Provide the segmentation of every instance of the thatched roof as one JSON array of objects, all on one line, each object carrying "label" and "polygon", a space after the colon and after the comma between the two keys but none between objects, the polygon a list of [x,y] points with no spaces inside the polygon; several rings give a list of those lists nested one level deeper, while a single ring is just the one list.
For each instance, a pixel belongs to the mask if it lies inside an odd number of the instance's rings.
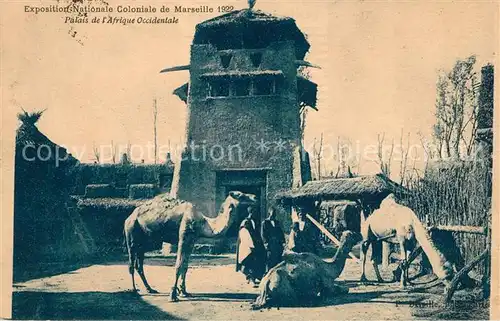
[{"label": "thatched roof", "polygon": [[76,196],[72,196],[76,202],[77,207],[81,209],[103,210],[111,210],[109,209],[118,210],[127,210],[131,211],[140,205],[144,204],[148,200],[136,199],[112,198],[81,198]]},{"label": "thatched roof", "polygon": [[268,14],[258,10],[243,9],[234,11],[205,21],[197,25],[193,42],[193,44],[212,44],[219,50],[245,48],[263,48],[268,46],[271,42],[291,40],[295,42],[296,54],[297,59],[302,60],[309,49],[310,46],[304,35],[297,27],[294,19],[287,17],[279,17]]},{"label": "thatched roof", "polygon": [[[42,112],[28,113],[25,112],[18,115],[18,119],[22,122],[16,132],[16,153],[22,152],[25,146],[32,146],[25,151],[28,153],[37,151],[42,155],[38,155],[37,159],[55,165],[56,156],[58,158],[57,163],[60,164],[67,164],[74,165],[79,161],[66,151],[66,149],[52,141],[37,128],[36,123],[42,115]],[[33,157],[30,155],[29,160]]]},{"label": "thatched roof", "polygon": [[352,206],[357,206],[357,203],[353,201],[345,200],[331,200],[329,201],[325,201],[321,202],[320,207],[320,208],[325,209],[333,207],[342,206],[347,206],[345,205]]},{"label": "thatched roof", "polygon": [[159,163],[155,164],[141,163],[129,163],[125,164],[117,163],[79,163],[78,166],[81,171],[85,169],[90,170],[96,170],[96,171],[100,169],[104,170],[123,169],[127,170],[127,172],[131,171],[150,170],[156,172],[168,173],[173,174],[174,168],[174,164],[170,162],[171,163]]},{"label": "thatched roof", "polygon": [[400,185],[394,182],[385,176],[380,174],[375,175],[362,176],[351,178],[343,178],[312,181],[308,182],[300,188],[294,189],[277,194],[277,198],[285,202],[300,200],[356,200],[362,198],[383,198],[389,194],[400,191],[403,189]]}]

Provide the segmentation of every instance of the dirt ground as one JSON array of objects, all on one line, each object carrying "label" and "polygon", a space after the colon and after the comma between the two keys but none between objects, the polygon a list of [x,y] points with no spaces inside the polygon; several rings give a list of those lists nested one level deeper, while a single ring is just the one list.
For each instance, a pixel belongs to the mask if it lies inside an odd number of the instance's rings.
[{"label": "dirt ground", "polygon": [[[325,319],[331,320],[336,319],[364,320],[436,318],[467,319],[488,319],[487,307],[478,305],[472,310],[469,305],[463,308],[467,313],[449,313],[436,303],[443,289],[434,288],[434,293],[428,291],[423,293],[402,291],[397,283],[371,284],[362,284],[358,282],[360,274],[360,263],[348,259],[344,272],[338,280],[350,288],[349,294],[343,297],[335,298],[318,306],[312,307],[270,309],[261,311],[251,311],[250,304],[257,295],[258,290],[247,284],[242,274],[235,272],[233,256],[205,256],[194,256],[190,266],[187,281],[188,290],[194,296],[176,303],[169,302],[169,292],[174,279],[173,257],[153,257],[146,260],[145,272],[151,285],[158,290],[160,294],[146,294],[137,277],[141,290],[140,294],[134,294],[126,291],[130,288],[130,279],[125,260],[89,265],[59,274],[14,283],[13,304],[13,319],[224,319],[257,320],[292,319],[296,320]],[[368,278],[374,280],[374,274],[368,269]],[[384,278],[389,279],[390,272],[385,270]]]}]

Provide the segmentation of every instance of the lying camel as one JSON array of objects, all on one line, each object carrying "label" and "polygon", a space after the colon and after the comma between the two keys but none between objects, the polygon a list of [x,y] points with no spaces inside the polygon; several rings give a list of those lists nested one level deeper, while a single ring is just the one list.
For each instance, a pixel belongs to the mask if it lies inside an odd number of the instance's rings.
[{"label": "lying camel", "polygon": [[[224,235],[236,218],[237,208],[242,205],[255,205],[257,201],[255,195],[232,191],[222,205],[219,214],[216,218],[211,218],[204,215],[192,203],[175,199],[166,194],[160,195],[148,202],[138,207],[134,211],[126,220],[124,224],[124,233],[129,256],[129,270],[132,280],[133,291],[137,291],[134,278],[134,265],[148,293],[158,293],[147,282],[143,268],[143,264],[145,252],[160,247],[162,242],[174,244],[178,244],[177,256],[175,268],[176,272],[174,284],[171,293],[171,301],[178,301],[178,291],[185,296],[189,295],[186,290],[186,275],[189,259],[196,241],[200,237],[212,238]],[[178,289],[179,278],[183,281]]]},{"label": "lying camel", "polygon": [[346,294],[349,290],[345,287],[335,284],[334,280],[340,275],[344,268],[347,257],[353,246],[357,244],[361,239],[358,233],[354,233],[350,231],[346,231],[342,233],[339,247],[334,257],[329,261],[323,260],[317,256],[311,253],[302,253],[288,252],[284,254],[283,261],[269,271],[263,278],[259,287],[260,294],[256,299],[252,306],[253,309],[260,309],[273,306],[277,307],[284,306],[298,306],[304,303],[311,303],[319,299],[332,296]]}]

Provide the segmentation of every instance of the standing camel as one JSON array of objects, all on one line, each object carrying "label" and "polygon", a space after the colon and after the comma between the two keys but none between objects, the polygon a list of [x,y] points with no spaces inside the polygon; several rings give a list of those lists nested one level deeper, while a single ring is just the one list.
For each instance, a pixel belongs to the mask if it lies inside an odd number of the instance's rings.
[{"label": "standing camel", "polygon": [[[362,223],[361,232],[363,239],[361,248],[363,257],[362,262],[362,270],[361,281],[366,282],[365,270],[366,254],[369,246],[381,241],[392,243],[398,243],[400,247],[402,261],[400,267],[402,271],[401,280],[401,287],[406,287],[408,280],[408,259],[409,251],[415,248],[416,242],[418,242],[428,258],[434,272],[440,279],[446,279],[450,277],[452,272],[451,265],[446,260],[442,253],[437,249],[425,227],[420,221],[416,215],[410,208],[396,203],[394,194],[390,194],[382,201],[379,209],[374,211],[365,221],[363,211],[361,214]],[[377,262],[371,260],[379,282],[383,281],[379,272]]]},{"label": "standing camel", "polygon": [[359,233],[354,233],[350,231],[344,231],[342,234],[339,247],[334,257],[329,261],[324,260],[311,253],[302,253],[288,252],[283,255],[283,261],[268,271],[262,280],[259,287],[260,293],[251,307],[257,309],[274,306],[278,307],[283,306],[296,306],[302,304],[311,302],[321,298],[329,297],[348,293],[348,289],[333,282],[342,272],[352,247],[360,241]]},{"label": "standing camel", "polygon": [[[204,215],[192,203],[173,198],[166,194],[160,195],[148,202],[136,208],[132,214],[124,222],[124,232],[129,258],[129,271],[132,281],[133,291],[137,291],[134,278],[134,265],[148,293],[158,293],[147,282],[143,268],[143,264],[145,252],[157,248],[162,242],[174,244],[178,244],[177,255],[175,269],[175,281],[171,293],[171,301],[178,301],[178,290],[184,296],[189,296],[186,290],[186,275],[189,259],[196,241],[200,237],[212,238],[224,235],[236,218],[238,207],[244,205],[253,205],[257,202],[255,195],[232,191],[222,205],[217,218],[211,218]],[[182,281],[179,289],[178,287],[179,277]]]}]

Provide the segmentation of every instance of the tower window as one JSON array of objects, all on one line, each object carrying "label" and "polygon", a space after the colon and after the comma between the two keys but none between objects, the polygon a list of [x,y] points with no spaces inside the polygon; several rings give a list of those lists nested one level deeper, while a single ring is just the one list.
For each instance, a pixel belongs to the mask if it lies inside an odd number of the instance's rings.
[{"label": "tower window", "polygon": [[256,53],[251,53],[250,56],[251,61],[254,67],[256,68],[260,67],[262,60],[262,53],[260,52],[254,52]]},{"label": "tower window", "polygon": [[230,62],[232,58],[232,55],[230,54],[222,54],[220,57],[222,67],[225,69],[227,69],[229,66]]},{"label": "tower window", "polygon": [[274,94],[275,90],[275,86],[274,80],[266,77],[259,77],[254,79],[254,95],[269,95]]},{"label": "tower window", "polygon": [[216,79],[212,80],[209,84],[209,96],[214,97],[224,97],[229,96],[229,80],[225,78],[219,78],[221,79]]},{"label": "tower window", "polygon": [[235,75],[234,77],[224,76],[219,76],[208,79],[207,88],[207,97],[217,98],[218,97],[239,97],[258,96],[279,95],[282,89],[283,79],[275,76],[266,74],[257,76]]},{"label": "tower window", "polygon": [[250,90],[251,82],[249,78],[238,78],[233,81],[233,95],[238,96],[249,96],[250,94]]}]

